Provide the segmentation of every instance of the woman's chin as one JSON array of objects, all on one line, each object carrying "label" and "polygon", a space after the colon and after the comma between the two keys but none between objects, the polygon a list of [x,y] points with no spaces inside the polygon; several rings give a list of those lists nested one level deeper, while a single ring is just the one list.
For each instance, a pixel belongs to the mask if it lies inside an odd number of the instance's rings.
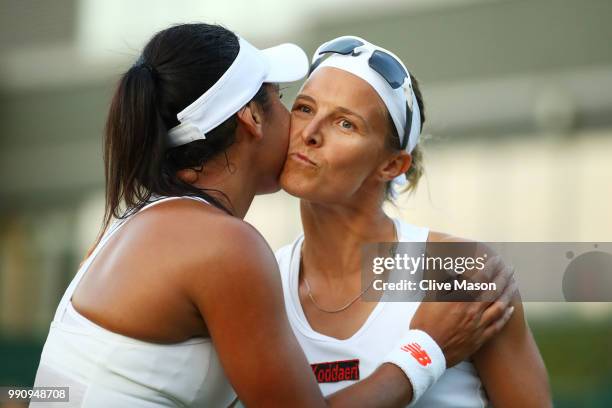
[{"label": "woman's chin", "polygon": [[311,188],[308,187],[308,182],[305,178],[298,175],[293,172],[289,171],[282,171],[280,179],[280,186],[282,190],[293,196],[300,198],[306,198],[309,194]]}]

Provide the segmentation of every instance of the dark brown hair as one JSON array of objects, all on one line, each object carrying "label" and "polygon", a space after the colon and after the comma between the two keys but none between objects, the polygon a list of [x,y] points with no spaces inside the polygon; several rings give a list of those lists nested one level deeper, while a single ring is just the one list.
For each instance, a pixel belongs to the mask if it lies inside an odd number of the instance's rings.
[{"label": "dark brown hair", "polygon": [[[207,134],[205,140],[198,140],[178,147],[168,148],[165,141],[168,130],[178,124],[177,113],[193,102],[214,84],[230,66],[238,54],[239,44],[237,35],[220,26],[201,23],[177,25],[159,32],[148,42],[137,62],[121,77],[111,103],[105,129],[104,158],[106,185],[106,204],[102,232],[106,229],[112,218],[124,218],[146,205],[154,195],[165,196],[183,196],[187,195],[201,197],[231,215],[231,204],[223,193],[215,190],[202,190],[180,180],[177,176],[177,171],[188,168],[201,169],[209,159],[223,153],[234,143],[237,121],[236,114]],[[253,99],[266,110],[268,102],[268,87],[264,84]]]}]

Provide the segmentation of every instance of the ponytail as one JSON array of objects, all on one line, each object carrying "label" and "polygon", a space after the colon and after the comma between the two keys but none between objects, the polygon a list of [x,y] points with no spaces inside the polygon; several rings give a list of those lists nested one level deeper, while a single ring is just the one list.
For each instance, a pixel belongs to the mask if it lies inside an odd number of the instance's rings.
[{"label": "ponytail", "polygon": [[[235,133],[238,121],[235,114],[207,134],[206,139],[171,148],[166,145],[167,130],[178,124],[177,114],[215,84],[235,59],[239,50],[238,38],[234,33],[220,26],[200,23],[178,25],[159,32],[148,42],[137,62],[121,77],[111,102],[105,128],[104,161],[106,188],[105,213],[98,243],[113,218],[122,219],[139,210],[152,200],[152,196],[194,196],[199,197],[229,214],[233,215],[231,202],[223,192],[211,189],[201,189],[179,179],[176,173],[183,169],[201,169],[209,159],[224,153],[235,141]],[[268,111],[268,85],[264,84],[253,100]]]},{"label": "ponytail", "polygon": [[[120,218],[125,216],[120,209],[122,204],[129,209],[140,207],[149,200],[152,192],[150,188],[160,176],[160,166],[165,150],[164,140],[167,130],[157,108],[154,71],[143,64],[138,64],[131,67],[121,79],[111,103],[105,131],[104,161],[106,185],[106,205],[103,226],[104,231],[113,217]],[[129,162],[129,166],[123,165]]]}]

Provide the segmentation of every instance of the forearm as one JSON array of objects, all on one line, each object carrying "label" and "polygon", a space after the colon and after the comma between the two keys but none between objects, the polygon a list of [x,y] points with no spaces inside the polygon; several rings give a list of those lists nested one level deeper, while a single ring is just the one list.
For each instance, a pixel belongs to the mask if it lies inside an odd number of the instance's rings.
[{"label": "forearm", "polygon": [[373,373],[363,380],[339,391],[327,397],[328,404],[332,407],[353,407],[357,406],[365,408],[404,407],[409,404],[412,399],[412,387],[410,382],[400,368],[393,364],[388,363],[382,365]]},{"label": "forearm", "polygon": [[387,354],[382,361],[386,362],[373,373],[360,382],[334,395],[334,406],[387,407],[400,407],[408,405],[411,401],[419,399],[443,374],[446,368],[446,359],[439,345],[426,333],[420,330],[414,329],[408,332]]}]

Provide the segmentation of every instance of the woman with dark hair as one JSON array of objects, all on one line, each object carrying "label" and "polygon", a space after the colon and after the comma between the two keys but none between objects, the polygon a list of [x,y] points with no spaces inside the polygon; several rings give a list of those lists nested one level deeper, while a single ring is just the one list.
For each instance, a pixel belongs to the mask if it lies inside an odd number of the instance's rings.
[{"label": "woman with dark hair", "polygon": [[[362,247],[368,243],[393,242],[419,242],[435,250],[436,243],[461,243],[465,240],[389,217],[383,210],[383,203],[394,196],[397,186],[409,181],[408,189],[415,189],[423,170],[422,154],[418,141],[425,120],[423,100],[417,81],[394,54],[359,37],[345,36],[323,43],[314,54],[312,72],[297,97],[292,109],[289,153],[281,178],[281,187],[299,199],[304,234],[277,252],[289,321],[310,363],[316,368],[338,361],[356,361],[362,376],[369,376],[380,362],[397,353],[408,328],[395,323],[411,319],[420,303],[386,302],[389,291],[365,298],[366,291],[373,290],[374,280],[364,285],[362,274]],[[429,388],[421,386],[418,380],[412,381],[412,371],[417,364],[403,366],[413,385],[413,405],[425,407],[482,407],[491,402],[495,406],[545,407],[551,405],[546,369],[524,318],[522,305],[518,293],[511,301],[516,310],[505,329],[467,359],[439,374],[437,382]],[[345,377],[340,380],[322,374],[317,378],[325,396],[337,392],[354,383],[355,378]],[[419,349],[413,345],[403,349],[416,357],[421,355]],[[464,300],[470,298],[454,289]],[[435,366],[435,355],[430,358]]]},{"label": "woman with dark hair", "polygon": [[[114,407],[194,406],[224,407],[238,395],[247,406],[317,407],[322,406],[398,406],[412,398],[412,385],[393,359],[383,363],[367,380],[324,400],[284,313],[280,279],[274,256],[259,233],[242,220],[256,194],[275,192],[288,147],[289,113],[281,104],[276,83],[298,80],[305,75],[309,64],[302,50],[289,43],[261,51],[221,26],[202,24],[184,24],[161,31],[150,40],[138,61],[122,76],[110,106],[105,137],[106,211],[103,231],[62,298],[46,340],[36,378],[36,386],[69,386],[69,403],[61,406]],[[450,307],[444,304],[423,306],[417,314],[437,317],[436,325],[424,318],[414,318],[412,325],[449,366],[462,359],[498,332],[508,319],[507,298],[490,305]],[[503,280],[508,272],[499,266],[492,278]]]}]

